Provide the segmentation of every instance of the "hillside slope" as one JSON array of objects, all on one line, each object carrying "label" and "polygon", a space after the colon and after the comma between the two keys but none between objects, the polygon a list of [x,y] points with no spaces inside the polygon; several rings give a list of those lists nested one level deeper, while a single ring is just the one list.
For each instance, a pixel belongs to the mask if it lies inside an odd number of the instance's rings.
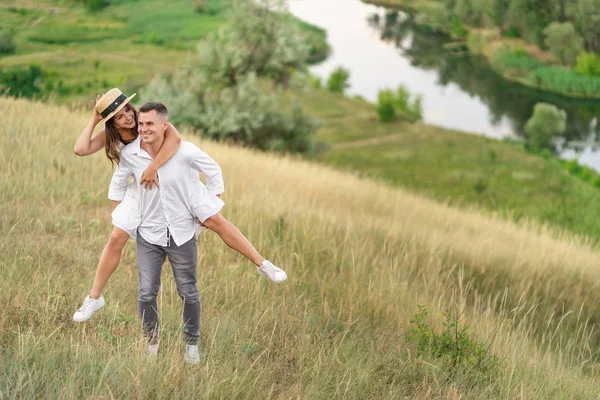
[{"label": "hillside slope", "polygon": [[[202,343],[203,363],[196,370],[183,364],[180,336],[180,305],[170,271],[165,267],[160,309],[162,318],[161,353],[155,363],[145,360],[136,312],[137,282],[134,242],[129,243],[121,264],[105,291],[107,306],[85,325],[71,322],[71,315],[91,285],[97,260],[111,227],[106,193],[112,170],[102,154],[80,159],[71,153],[72,145],[88,115],[70,112],[67,108],[0,98],[0,163],[0,270],[4,271],[0,286],[0,344],[1,372],[0,397],[137,398],[328,398],[594,398],[600,390],[596,350],[600,339],[591,326],[599,317],[600,252],[570,235],[534,226],[519,226],[465,210],[459,210],[373,182],[307,162],[197,140],[189,136],[222,165],[226,183],[224,215],[236,224],[262,253],[287,270],[290,279],[277,286],[259,278],[251,265],[229,249],[211,232],[204,232],[200,239],[199,285],[203,304]],[[415,344],[406,340],[411,318],[421,304],[429,307],[429,323],[439,332],[445,310],[461,315],[460,325],[468,324],[470,338],[484,344],[500,359],[497,370],[483,372],[467,368],[451,368],[442,359],[431,356],[415,357]]]}]

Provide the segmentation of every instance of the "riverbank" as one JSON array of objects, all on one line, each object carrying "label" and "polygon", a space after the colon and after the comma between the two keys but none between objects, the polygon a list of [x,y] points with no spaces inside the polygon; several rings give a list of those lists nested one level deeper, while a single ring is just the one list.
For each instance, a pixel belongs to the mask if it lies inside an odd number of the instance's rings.
[{"label": "riverbank", "polygon": [[471,52],[483,55],[488,61],[492,69],[505,79],[533,89],[570,98],[581,99],[600,99],[600,77],[590,77],[579,74],[574,69],[558,65],[554,61],[551,54],[522,39],[502,36],[499,30],[478,28],[462,24],[458,28],[454,27],[452,32],[448,32],[448,27],[441,26],[439,22],[440,16],[445,13],[444,5],[438,2],[425,0],[361,0],[366,3],[406,12],[415,15],[418,23],[453,36],[456,40],[464,42]]},{"label": "riverbank", "polygon": [[528,219],[559,227],[594,238],[600,237],[600,210],[595,206],[600,200],[600,190],[569,172],[558,159],[543,157],[528,153],[513,143],[404,120],[398,120],[392,123],[382,123],[377,120],[376,106],[360,99],[346,97],[319,89],[313,89],[305,93],[295,94],[310,113],[319,117],[324,122],[316,137],[327,146],[318,159],[323,163],[398,186],[439,201],[468,208],[476,207],[515,220]]}]

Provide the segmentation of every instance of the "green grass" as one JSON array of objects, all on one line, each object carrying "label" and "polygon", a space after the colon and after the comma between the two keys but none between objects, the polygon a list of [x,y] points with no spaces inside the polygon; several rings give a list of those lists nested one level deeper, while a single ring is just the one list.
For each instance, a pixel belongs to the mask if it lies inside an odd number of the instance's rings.
[{"label": "green grass", "polygon": [[491,63],[491,67],[506,78],[523,84],[527,86],[554,93],[583,98],[596,98],[600,96],[600,78],[581,75],[572,69],[558,66],[550,66],[541,61],[530,56],[526,53],[517,53],[510,49],[506,49],[497,51],[492,58]]},{"label": "green grass", "polygon": [[[161,0],[135,1],[115,1],[107,8],[99,12],[90,12],[81,4],[66,0],[55,2],[44,0],[32,0],[22,5],[9,0],[0,0],[0,24],[14,31],[17,48],[16,55],[0,58],[0,68],[27,67],[31,64],[39,64],[55,83],[62,81],[65,89],[60,93],[54,93],[55,100],[61,103],[86,103],[98,93],[115,86],[128,91],[137,90],[157,74],[172,71],[184,62],[208,33],[215,32],[224,21],[224,0],[208,0],[208,12],[201,14],[194,10],[192,0],[170,0],[168,8]],[[328,51],[325,39],[325,31],[294,19],[312,46],[311,61],[317,61],[324,58]]]},{"label": "green grass", "polygon": [[[92,283],[97,259],[111,229],[106,189],[112,172],[102,153],[81,159],[72,154],[73,126],[84,125],[89,116],[66,108],[0,97],[0,110],[5,117],[0,127],[0,219],[0,267],[4,275],[0,283],[0,377],[0,398],[182,398],[419,399],[594,398],[598,392],[597,332],[584,322],[598,313],[598,250],[563,232],[521,227],[476,213],[454,209],[375,182],[303,161],[204,141],[198,144],[221,164],[227,184],[224,213],[266,254],[287,270],[289,279],[279,286],[258,278],[253,267],[210,232],[202,232],[199,248],[198,284],[203,304],[201,335],[202,363],[195,369],[183,364],[179,300],[170,271],[165,267],[159,305],[161,316],[161,347],[157,360],[146,359],[136,308],[137,269],[133,242],[126,247],[121,264],[104,292],[108,304],[85,324],[75,324],[69,319]],[[426,307],[419,342],[431,333],[441,336],[442,344],[429,352],[406,337],[421,306]],[[499,362],[491,371],[474,366],[470,357],[459,364],[452,362],[482,344]],[[447,312],[460,317],[458,329],[470,328],[458,337],[462,349],[456,349],[453,333],[443,328]]]},{"label": "green grass", "polygon": [[562,227],[593,238],[600,238],[600,211],[596,206],[600,201],[600,189],[569,174],[558,160],[546,159],[526,152],[514,144],[418,123],[411,123],[405,118],[390,124],[378,122],[375,106],[358,99],[351,99],[322,90],[313,89],[308,93],[300,94],[299,98],[311,113],[320,118],[323,124],[317,134],[318,139],[331,145],[320,157],[322,161],[330,165],[352,171],[390,183],[436,199],[467,207],[475,206],[516,219],[527,218]]}]

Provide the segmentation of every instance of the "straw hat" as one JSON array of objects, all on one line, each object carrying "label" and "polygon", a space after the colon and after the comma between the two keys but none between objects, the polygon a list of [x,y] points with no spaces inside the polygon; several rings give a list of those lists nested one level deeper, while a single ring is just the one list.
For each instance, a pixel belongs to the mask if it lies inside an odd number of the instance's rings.
[{"label": "straw hat", "polygon": [[111,118],[123,108],[130,100],[136,96],[136,93],[128,97],[122,93],[120,89],[116,88],[112,88],[99,99],[95,105],[95,108],[98,112],[104,119],[100,122],[105,122]]}]

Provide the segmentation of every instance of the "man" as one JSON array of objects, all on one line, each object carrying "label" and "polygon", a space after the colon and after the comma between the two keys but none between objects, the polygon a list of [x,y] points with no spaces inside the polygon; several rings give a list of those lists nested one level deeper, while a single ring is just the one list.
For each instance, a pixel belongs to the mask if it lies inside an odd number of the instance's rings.
[{"label": "man", "polygon": [[208,192],[216,194],[222,193],[224,188],[221,170],[216,162],[190,142],[182,142],[178,152],[159,170],[160,190],[145,190],[139,183],[143,172],[158,152],[164,140],[164,133],[168,125],[167,110],[163,104],[151,102],[141,107],[138,114],[138,138],[122,150],[120,163],[114,174],[109,191],[109,199],[119,202],[124,197],[129,177],[133,176],[138,186],[141,218],[137,238],[137,258],[139,273],[138,307],[145,335],[149,338],[148,352],[153,355],[158,352],[158,317],[156,300],[160,285],[161,268],[167,256],[171,264],[178,292],[183,301],[184,338],[186,343],[186,361],[197,364],[200,360],[198,346],[201,307],[197,286],[197,227],[190,204],[190,199],[194,192],[192,182],[198,181],[198,171],[206,175]]}]

